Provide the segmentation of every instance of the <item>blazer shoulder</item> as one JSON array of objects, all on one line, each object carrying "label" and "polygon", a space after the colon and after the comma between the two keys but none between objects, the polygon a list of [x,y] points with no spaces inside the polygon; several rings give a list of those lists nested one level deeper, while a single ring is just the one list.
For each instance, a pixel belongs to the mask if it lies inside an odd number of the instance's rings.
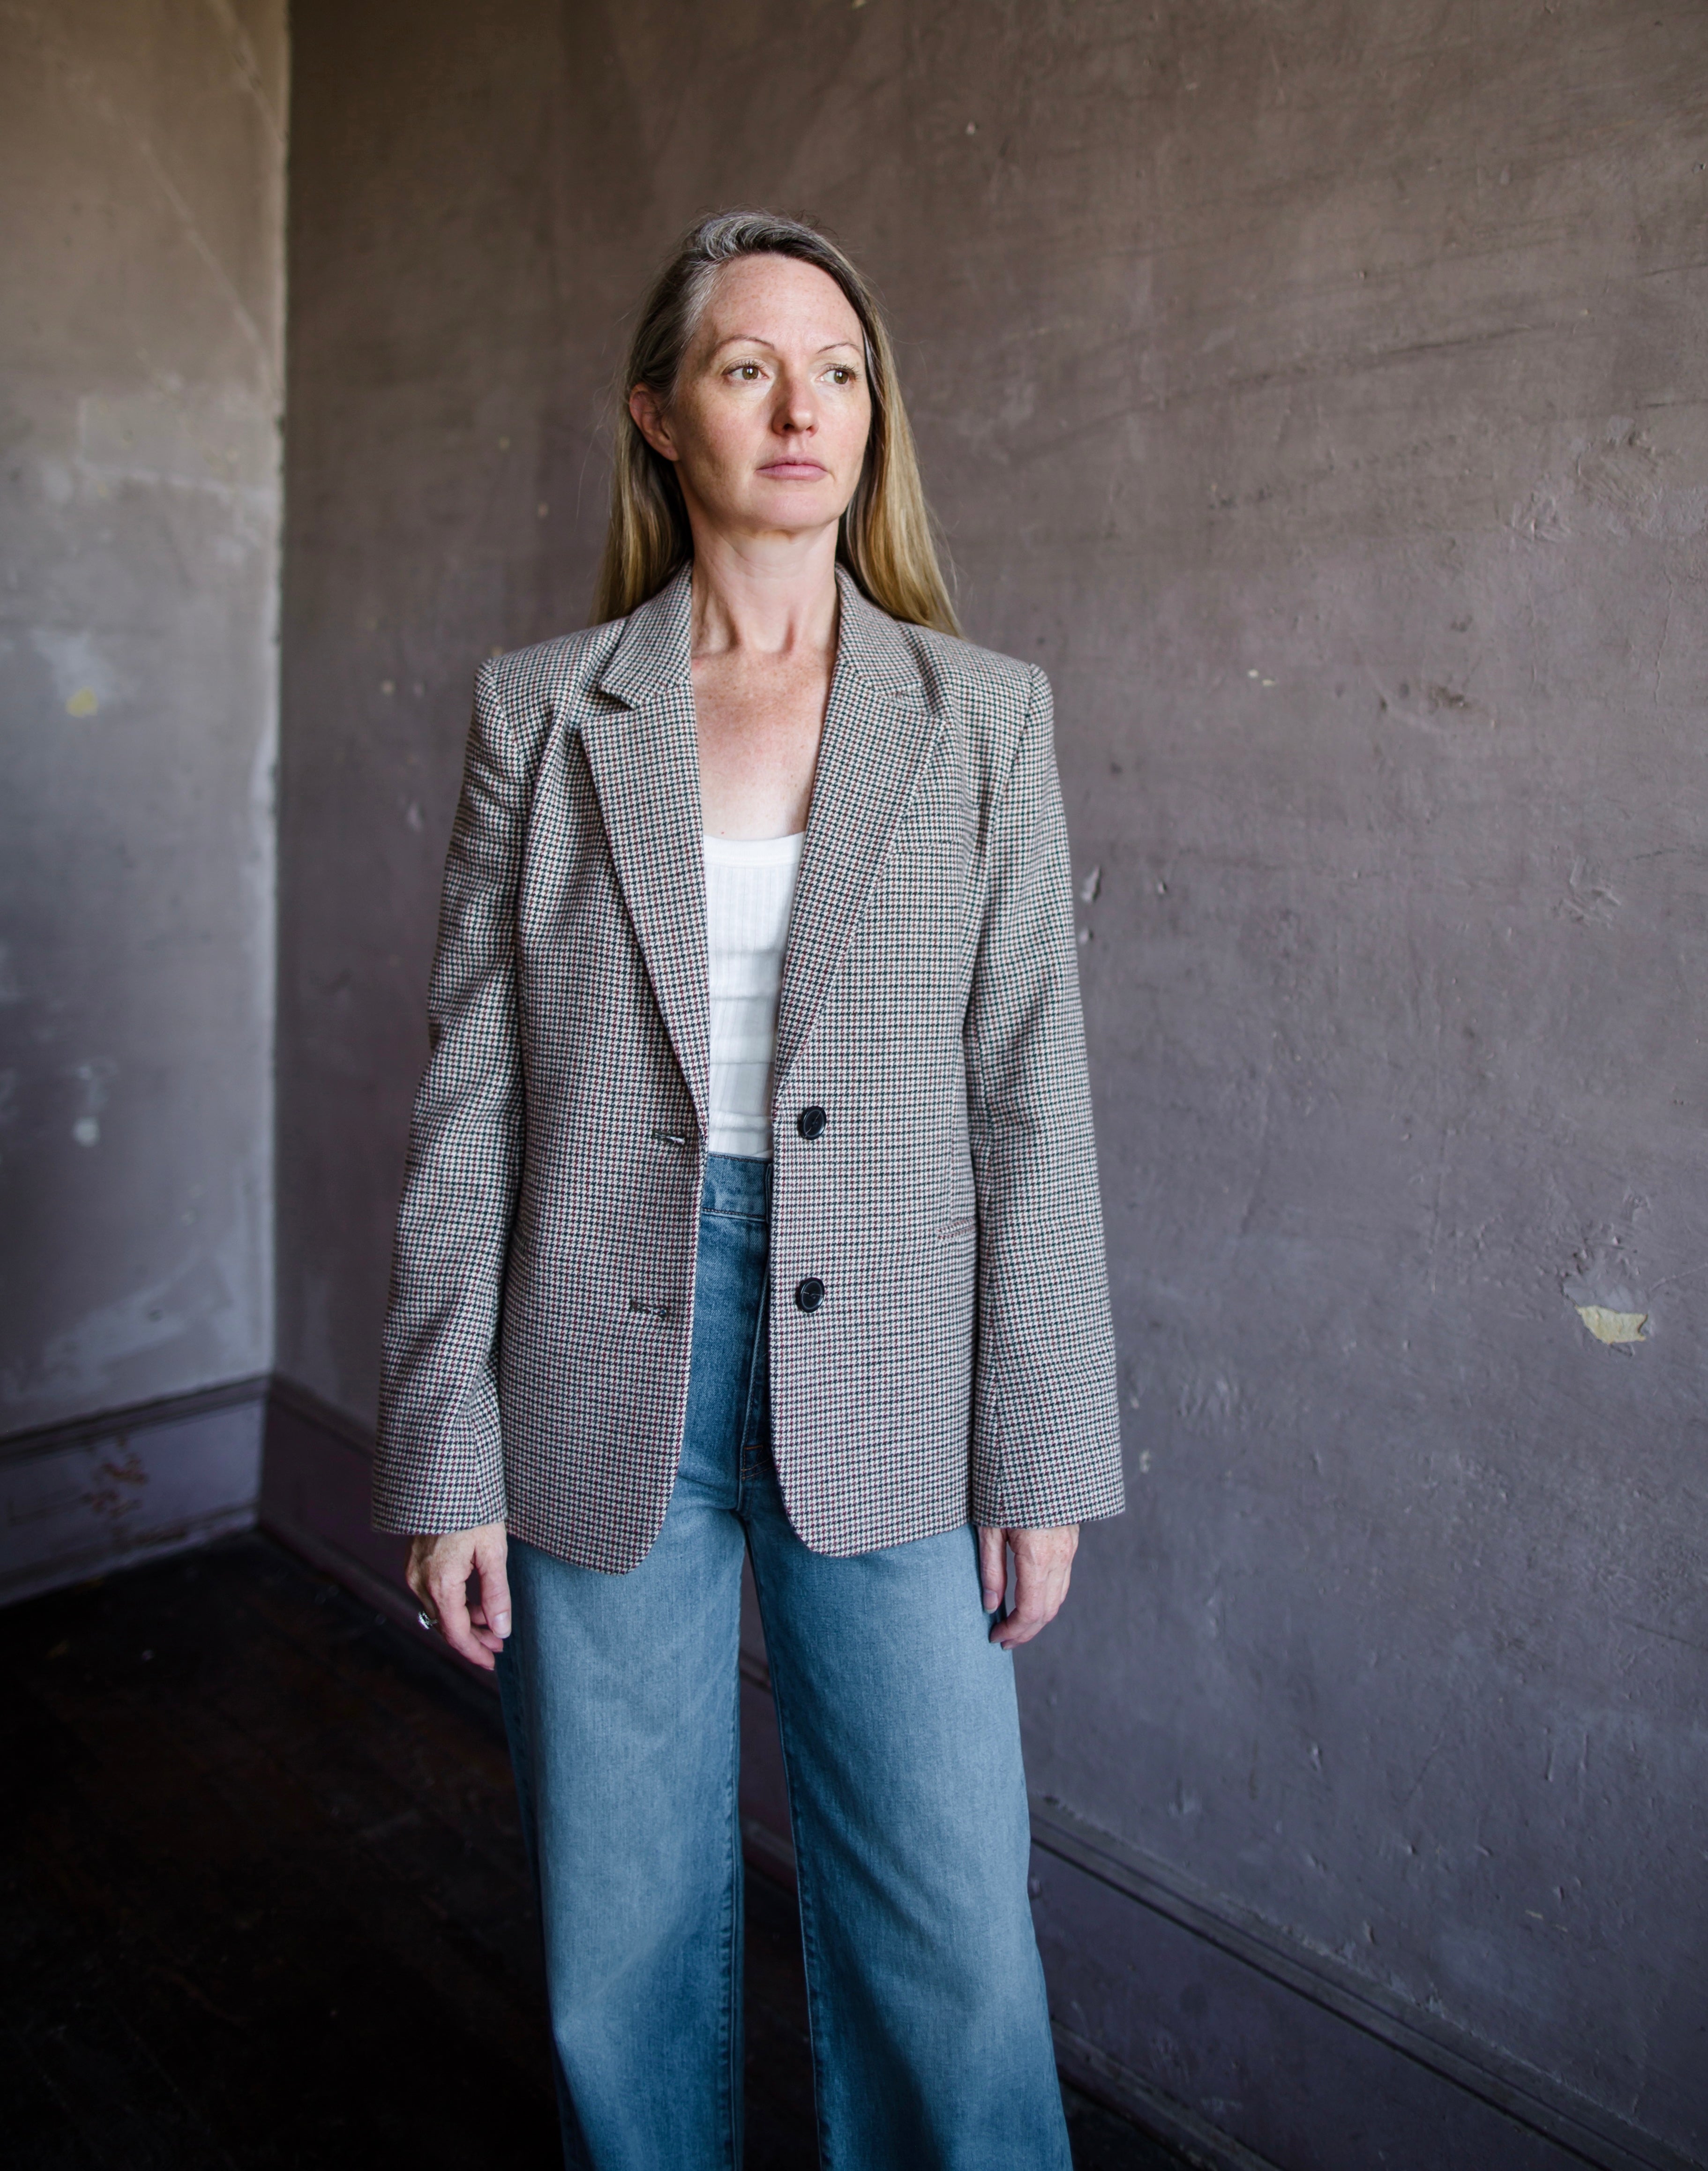
[{"label": "blazer shoulder", "polygon": [[898,622],[897,629],[909,650],[929,703],[960,752],[980,803],[988,812],[1014,769],[1030,721],[1041,703],[1049,705],[1049,681],[1038,667],[954,635]]},{"label": "blazer shoulder", "polygon": [[1041,692],[1047,693],[1049,682],[1038,667],[961,638],[917,625],[897,625],[913,652],[928,691],[936,697],[976,702],[982,700],[1005,708],[1017,704],[1022,715]]},{"label": "blazer shoulder", "polygon": [[490,657],[480,667],[481,675],[488,674],[503,708],[519,717],[546,705],[561,711],[565,706],[578,707],[594,692],[600,675],[622,635],[628,620],[618,619],[555,637]]}]

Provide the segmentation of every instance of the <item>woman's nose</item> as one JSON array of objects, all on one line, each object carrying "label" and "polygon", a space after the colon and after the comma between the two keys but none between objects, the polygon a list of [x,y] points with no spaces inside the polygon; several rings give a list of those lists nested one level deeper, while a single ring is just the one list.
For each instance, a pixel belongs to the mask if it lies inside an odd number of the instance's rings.
[{"label": "woman's nose", "polygon": [[803,432],[816,428],[817,416],[808,387],[803,383],[785,383],[780,388],[775,418],[777,426],[785,431]]}]

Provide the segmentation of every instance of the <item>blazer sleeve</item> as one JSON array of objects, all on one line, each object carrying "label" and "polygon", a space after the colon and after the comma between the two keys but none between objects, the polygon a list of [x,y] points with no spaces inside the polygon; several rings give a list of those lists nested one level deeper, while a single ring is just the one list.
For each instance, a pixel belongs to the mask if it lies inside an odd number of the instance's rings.
[{"label": "blazer sleeve", "polygon": [[513,929],[529,788],[525,762],[504,711],[492,663],[479,673],[461,795],[450,843],[429,1001],[430,1059],[415,1096],[384,1335],[381,1409],[372,1506],[376,1528],[414,1533],[447,1532],[503,1519],[506,1500],[495,1353],[504,1273],[522,1166],[523,1098]]},{"label": "blazer sleeve", "polygon": [[1079,982],[1068,842],[1053,751],[1052,695],[1043,673],[1035,670],[1021,739],[988,829],[987,912],[972,976],[966,1021],[969,1125],[977,1203],[978,1273],[972,1438],[972,1513],[978,1525],[1043,1528],[1113,1515],[1124,1507],[1115,1360]]}]

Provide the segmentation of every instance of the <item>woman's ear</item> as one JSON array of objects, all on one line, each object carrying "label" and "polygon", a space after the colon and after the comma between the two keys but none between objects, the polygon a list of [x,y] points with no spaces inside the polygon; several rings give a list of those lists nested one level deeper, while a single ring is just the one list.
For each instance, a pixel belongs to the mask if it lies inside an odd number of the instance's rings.
[{"label": "woman's ear", "polygon": [[664,410],[655,394],[645,385],[638,385],[631,389],[627,403],[629,415],[649,446],[661,456],[674,462],[680,457],[673,442]]}]

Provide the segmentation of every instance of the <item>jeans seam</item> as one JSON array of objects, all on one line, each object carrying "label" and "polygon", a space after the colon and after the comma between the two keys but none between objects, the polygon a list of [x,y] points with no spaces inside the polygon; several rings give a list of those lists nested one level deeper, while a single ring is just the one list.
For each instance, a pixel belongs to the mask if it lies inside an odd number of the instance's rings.
[{"label": "jeans seam", "polygon": [[[809,2045],[813,2067],[815,2105],[821,2171],[836,2171],[826,2102],[831,2031],[822,1986],[823,1961],[817,1930],[817,1908],[808,1857],[810,1850],[803,1849],[790,1728],[783,1692],[774,1668],[768,1670],[784,1769],[795,1860],[797,1903],[800,1917],[807,1994]],[[758,1568],[749,1547],[757,1594],[761,1591]]]},{"label": "jeans seam", "polygon": [[743,1989],[742,1868],[740,1841],[739,1775],[741,1701],[740,1664],[736,1666],[732,1704],[731,1754],[726,1766],[725,1824],[729,1851],[724,1944],[724,2066],[730,2171],[741,2171],[743,2151]]}]

